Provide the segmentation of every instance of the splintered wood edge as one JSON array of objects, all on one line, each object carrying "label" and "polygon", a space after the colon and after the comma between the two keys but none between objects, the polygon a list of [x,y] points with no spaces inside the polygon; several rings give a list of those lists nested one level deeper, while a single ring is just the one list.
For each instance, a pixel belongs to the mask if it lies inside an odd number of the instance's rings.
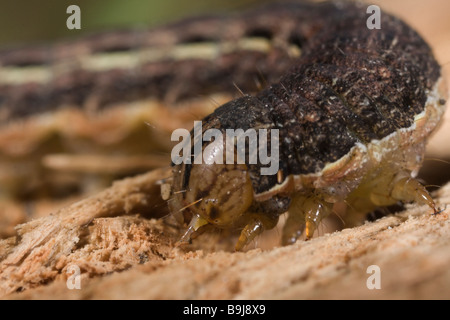
[{"label": "splintered wood edge", "polygon": [[[54,266],[60,258],[72,252],[80,239],[80,232],[96,219],[104,217],[114,217],[138,213],[148,218],[159,218],[167,213],[167,206],[160,196],[160,186],[157,181],[170,176],[170,168],[155,170],[145,174],[115,182],[111,187],[98,194],[65,207],[50,215],[17,226],[15,236],[0,241],[0,295],[20,289],[24,289],[35,286],[40,280],[41,272],[37,268],[45,266]],[[45,280],[49,281],[47,273]]]}]

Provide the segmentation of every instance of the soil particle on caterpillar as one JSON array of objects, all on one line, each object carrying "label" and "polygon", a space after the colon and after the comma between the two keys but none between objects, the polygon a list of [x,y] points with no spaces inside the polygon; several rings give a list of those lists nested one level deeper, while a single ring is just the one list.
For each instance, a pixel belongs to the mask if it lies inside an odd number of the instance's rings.
[{"label": "soil particle on caterpillar", "polygon": [[[180,164],[173,167],[173,178],[169,194],[169,207],[173,213],[182,212],[185,220],[190,222],[182,241],[188,241],[210,227],[241,229],[235,249],[240,250],[262,232],[275,226],[280,215],[289,212],[283,231],[283,244],[293,243],[303,233],[310,239],[321,220],[332,212],[334,203],[345,202],[349,212],[360,217],[379,206],[385,206],[399,202],[413,202],[429,206],[434,213],[438,212],[435,203],[425,188],[415,178],[423,158],[426,140],[438,124],[445,109],[445,93],[439,66],[426,42],[413,30],[400,20],[383,12],[380,30],[366,28],[366,9],[361,5],[349,3],[293,3],[272,6],[263,10],[276,12],[279,16],[279,31],[295,33],[302,41],[302,54],[281,78],[254,96],[246,95],[221,106],[203,120],[203,130],[214,128],[225,134],[227,129],[258,129],[279,130],[279,171],[273,175],[260,175],[261,163],[229,164]],[[283,25],[283,15],[297,16],[297,25]],[[203,151],[209,142],[203,142]]]}]

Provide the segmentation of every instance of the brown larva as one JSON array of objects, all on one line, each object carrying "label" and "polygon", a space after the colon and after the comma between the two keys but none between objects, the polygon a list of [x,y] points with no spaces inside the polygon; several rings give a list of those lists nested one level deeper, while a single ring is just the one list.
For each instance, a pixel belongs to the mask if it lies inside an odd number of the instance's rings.
[{"label": "brown larva", "polygon": [[[435,214],[438,210],[428,192],[415,178],[422,161],[427,138],[437,125],[445,109],[445,95],[439,67],[429,47],[420,36],[403,22],[383,12],[381,16],[381,29],[368,29],[366,25],[367,16],[365,6],[348,3],[325,3],[317,4],[294,3],[273,6],[260,11],[260,15],[278,15],[279,25],[272,36],[290,33],[302,41],[302,55],[279,81],[272,84],[254,96],[246,95],[221,106],[203,120],[203,131],[212,128],[221,130],[259,128],[279,130],[279,171],[272,175],[260,175],[261,164],[182,164],[174,166],[169,205],[172,212],[182,212],[190,224],[182,240],[186,241],[211,226],[242,229],[235,250],[240,250],[260,233],[275,226],[280,215],[287,211],[288,217],[283,232],[283,243],[293,243],[304,230],[306,238],[310,238],[320,221],[330,213],[334,203],[345,202],[353,213],[364,214],[379,206],[386,206],[399,201],[429,205]],[[282,21],[291,21],[296,16],[296,25],[287,25]],[[202,148],[207,148],[208,143],[204,142]]]}]

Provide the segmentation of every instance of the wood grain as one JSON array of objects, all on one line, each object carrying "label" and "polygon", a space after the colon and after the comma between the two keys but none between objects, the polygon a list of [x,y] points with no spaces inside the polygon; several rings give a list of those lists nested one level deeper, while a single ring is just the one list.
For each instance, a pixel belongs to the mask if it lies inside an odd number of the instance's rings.
[{"label": "wood grain", "polygon": [[[450,223],[448,209],[437,215],[432,215],[428,207],[419,207],[412,205],[404,212],[353,228],[315,238],[308,242],[300,241],[293,245],[285,247],[276,247],[269,250],[254,249],[244,253],[205,250],[185,251],[173,245],[173,236],[158,221],[135,217],[97,218],[84,233],[69,223],[62,233],[52,225],[59,225],[70,217],[60,214],[21,226],[21,239],[15,246],[4,240],[0,242],[2,281],[1,289],[5,299],[155,299],[374,299],[450,299],[449,243]],[[74,263],[82,269],[80,290],[68,290],[66,283],[68,277],[67,268]],[[381,290],[369,290],[366,285],[368,277],[367,268],[372,265],[378,265],[381,271]],[[438,204],[443,206],[450,201],[450,183],[435,194]],[[47,229],[45,241],[36,236]],[[138,181],[129,180],[131,186]],[[88,214],[84,216],[79,222],[88,218]],[[12,292],[28,289],[20,293]],[[51,282],[45,286],[39,285]]]}]

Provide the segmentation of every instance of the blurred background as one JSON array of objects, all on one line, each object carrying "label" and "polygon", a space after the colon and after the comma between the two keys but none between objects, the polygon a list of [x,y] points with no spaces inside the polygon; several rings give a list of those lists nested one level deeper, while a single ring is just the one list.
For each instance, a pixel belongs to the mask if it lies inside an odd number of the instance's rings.
[{"label": "blurred background", "polygon": [[[235,10],[239,10],[252,5],[272,1],[270,0],[239,0],[235,1],[217,0],[126,0],[44,0],[38,1],[20,0],[16,1],[0,0],[0,47],[15,45],[46,42],[64,38],[77,37],[99,31],[132,27],[147,27],[161,24],[188,16],[205,14],[224,13]],[[74,4],[81,8],[81,30],[67,30],[66,21],[69,16],[66,12],[67,7]]]},{"label": "blurred background", "polygon": [[[19,0],[12,1],[0,0],[0,47],[47,42],[61,39],[74,38],[93,33],[111,29],[149,27],[166,23],[186,16],[224,13],[241,10],[259,4],[278,1],[276,0],[180,0],[73,0],[43,0],[39,1]],[[443,64],[450,64],[450,21],[449,17],[450,7],[450,1],[444,0],[364,0],[363,2],[379,5],[382,9],[395,14],[406,21],[415,28],[427,39],[434,49],[439,61]],[[81,9],[82,30],[67,30],[66,21],[69,16],[66,12],[67,7],[73,4],[78,5]]]}]

